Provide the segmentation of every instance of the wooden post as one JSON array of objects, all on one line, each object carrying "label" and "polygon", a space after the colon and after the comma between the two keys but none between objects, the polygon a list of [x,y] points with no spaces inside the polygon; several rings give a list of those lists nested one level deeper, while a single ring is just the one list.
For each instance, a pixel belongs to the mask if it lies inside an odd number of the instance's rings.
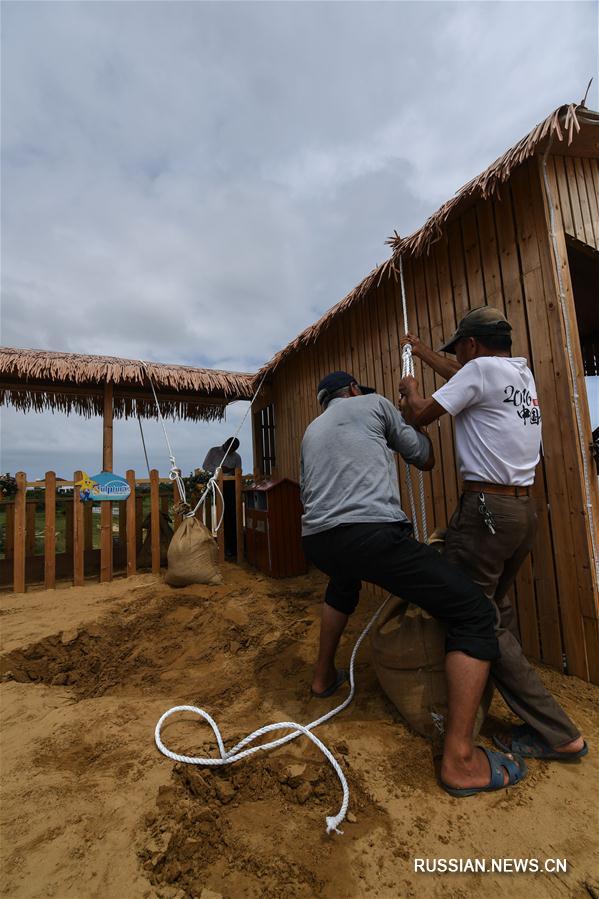
[{"label": "wooden post", "polygon": [[25,593],[25,564],[26,556],[25,552],[26,524],[26,475],[23,471],[16,474],[17,490],[14,506],[14,545],[13,568],[13,579],[14,593]]},{"label": "wooden post", "polygon": [[[112,580],[112,501],[104,501],[100,504],[101,510],[101,535],[100,558],[100,582],[108,582]],[[103,433],[103,471],[112,471],[113,465],[113,387],[112,383],[106,383],[104,390]]]},{"label": "wooden post", "polygon": [[103,429],[103,470],[112,472],[113,468],[113,387],[112,383],[106,383],[104,390]]},{"label": "wooden post", "polygon": [[239,563],[243,562],[244,552],[243,542],[244,538],[243,523],[242,498],[242,487],[243,485],[241,468],[235,468],[235,503],[236,525],[236,539],[237,561]]},{"label": "wooden post", "polygon": [[56,477],[55,472],[51,471],[45,474],[44,525],[44,582],[46,590],[55,588],[56,570]]},{"label": "wooden post", "polygon": [[136,559],[137,555],[136,536],[136,499],[135,472],[132,470],[127,470],[126,476],[131,492],[126,502],[126,531],[127,553],[127,576],[133,576],[136,572]]},{"label": "wooden post", "polygon": [[[85,581],[84,574],[84,505],[80,499],[80,487],[75,485],[73,488],[73,582],[74,586],[83,586]],[[82,480],[82,472],[77,470],[74,474],[74,482]]]},{"label": "wooden post", "polygon": [[160,522],[159,517],[160,513],[159,496],[159,473],[157,469],[152,469],[150,475],[150,514],[151,544],[152,574],[156,575],[160,575]]},{"label": "wooden post", "polygon": [[[220,468],[217,479],[217,484],[220,492],[217,493],[216,502],[216,520],[212,524],[213,527],[217,527],[223,513],[223,502],[221,498],[224,486],[222,469]],[[224,521],[224,518],[222,524],[217,534],[218,558],[219,563],[224,563],[225,559]]]}]

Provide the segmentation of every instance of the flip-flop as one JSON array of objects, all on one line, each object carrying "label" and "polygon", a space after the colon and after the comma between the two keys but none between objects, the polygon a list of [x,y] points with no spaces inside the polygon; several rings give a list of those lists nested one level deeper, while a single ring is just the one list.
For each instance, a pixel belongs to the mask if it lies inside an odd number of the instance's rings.
[{"label": "flip-flop", "polygon": [[335,682],[322,692],[317,692],[313,690],[311,692],[313,698],[323,699],[334,695],[341,686],[349,680],[348,671],[345,669],[338,669]]},{"label": "flip-flop", "polygon": [[588,754],[588,746],[586,741],[580,751],[568,753],[555,751],[543,737],[527,725],[514,725],[510,730],[511,738],[511,747],[497,736],[492,737],[494,744],[503,751],[515,753],[524,758],[534,758],[544,760],[552,760],[566,762],[574,761]]},{"label": "flip-flop", "polygon": [[[513,752],[514,759],[511,759],[501,753],[490,750],[482,746],[478,746],[486,755],[490,766],[491,776],[490,783],[483,787],[461,788],[450,787],[441,780],[442,788],[453,797],[460,798],[471,796],[479,793],[492,792],[514,785],[523,780],[527,772],[527,767],[524,761]],[[504,784],[504,768],[508,775],[508,782]]]}]

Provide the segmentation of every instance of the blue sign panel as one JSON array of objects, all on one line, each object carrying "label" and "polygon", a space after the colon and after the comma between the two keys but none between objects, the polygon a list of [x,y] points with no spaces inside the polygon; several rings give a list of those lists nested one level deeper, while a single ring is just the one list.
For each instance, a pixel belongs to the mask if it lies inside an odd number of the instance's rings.
[{"label": "blue sign panel", "polygon": [[82,502],[91,501],[122,501],[127,499],[131,492],[130,487],[126,479],[120,476],[110,472],[103,472],[91,477],[82,471],[82,479],[75,484],[80,487],[80,499]]}]

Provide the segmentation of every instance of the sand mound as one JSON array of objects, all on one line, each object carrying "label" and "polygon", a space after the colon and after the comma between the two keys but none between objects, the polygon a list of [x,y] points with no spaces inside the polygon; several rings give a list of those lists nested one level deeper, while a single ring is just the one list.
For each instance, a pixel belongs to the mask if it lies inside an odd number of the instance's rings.
[{"label": "sand mound", "polygon": [[[339,803],[339,784],[331,770],[314,761],[301,761],[293,755],[254,760],[247,764],[219,769],[199,769],[187,766],[176,766],[173,771],[173,785],[159,788],[155,811],[145,817],[150,839],[138,853],[150,882],[159,888],[173,883],[188,896],[200,895],[207,875],[211,883],[217,878],[234,877],[236,894],[252,896],[314,896],[321,893],[328,878],[325,870],[319,875],[301,832],[303,828],[315,834],[321,833],[325,816]],[[373,804],[355,780],[353,807],[359,811],[362,831],[373,822]],[[268,816],[278,834],[276,853],[269,839],[256,829],[255,822]],[[303,806],[301,817],[293,806]]]},{"label": "sand mound", "polygon": [[[343,837],[325,834],[325,817],[338,811],[342,793],[336,776],[317,748],[302,738],[277,751],[220,769],[175,765],[157,752],[152,738],[156,721],[167,708],[180,703],[200,705],[214,716],[229,747],[260,725],[281,720],[311,721],[337,702],[319,703],[309,693],[310,670],[317,643],[322,581],[317,574],[276,583],[238,566],[226,565],[224,585],[175,590],[146,576],[105,585],[3,596],[3,646],[0,662],[3,718],[2,895],[7,897],[211,899],[215,897],[298,897],[497,896],[589,896],[596,883],[593,829],[597,765],[594,753],[581,764],[555,766],[532,762],[528,779],[517,789],[460,802],[443,794],[436,783],[429,744],[408,730],[379,689],[365,646],[357,667],[358,692],[352,707],[318,732],[344,767],[351,789],[350,813]],[[557,875],[423,875],[414,872],[414,858],[568,858],[568,873]],[[597,745],[597,688],[544,670],[543,674],[593,744]],[[176,752],[217,756],[212,732],[194,716],[182,714],[165,722],[163,741]],[[372,609],[365,601],[351,623],[345,646],[346,657]],[[510,716],[497,700],[492,711],[505,721]]]}]

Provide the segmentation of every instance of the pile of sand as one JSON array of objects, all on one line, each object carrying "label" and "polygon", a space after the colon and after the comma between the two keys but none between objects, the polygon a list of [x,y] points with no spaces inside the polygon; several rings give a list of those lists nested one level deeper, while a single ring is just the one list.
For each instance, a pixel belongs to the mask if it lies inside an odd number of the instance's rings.
[{"label": "pile of sand", "polygon": [[[365,647],[357,665],[358,694],[352,707],[318,732],[340,761],[351,785],[350,813],[343,836],[325,834],[325,816],[337,813],[342,795],[336,775],[317,749],[305,739],[226,768],[202,769],[174,764],[156,751],[152,736],[157,719],[172,704],[201,705],[217,720],[228,746],[265,723],[283,720],[311,721],[339,700],[311,700],[309,686],[323,585],[320,575],[273,582],[246,568],[226,564],[223,586],[173,589],[145,575],[116,583],[2,597],[2,811],[3,895],[11,897],[166,897],[304,897],[491,896],[587,897],[597,891],[597,859],[593,855],[598,763],[594,753],[577,765],[531,763],[528,780],[515,789],[461,801],[450,798],[436,784],[429,745],[406,728],[379,689]],[[414,872],[414,858],[567,858],[566,874],[423,874]],[[597,688],[543,669],[543,675],[593,745],[597,745]],[[216,754],[212,732],[195,717],[183,715],[168,720],[163,731],[164,742],[175,751],[195,755]],[[352,621],[345,647],[346,657],[372,609],[365,601]],[[497,719],[510,717],[498,700],[492,710]]]}]

